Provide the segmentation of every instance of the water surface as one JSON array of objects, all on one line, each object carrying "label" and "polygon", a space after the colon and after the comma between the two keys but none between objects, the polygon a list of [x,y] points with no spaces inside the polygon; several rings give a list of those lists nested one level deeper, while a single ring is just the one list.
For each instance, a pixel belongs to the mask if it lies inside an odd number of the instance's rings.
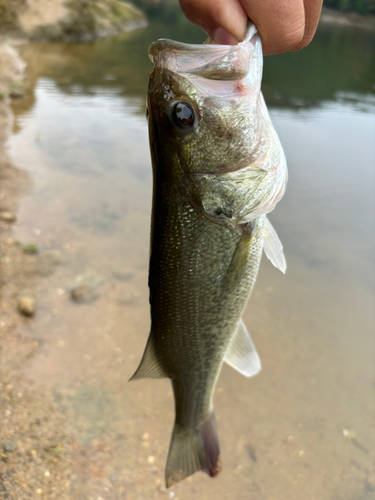
[{"label": "water surface", "polygon": [[[73,498],[154,499],[158,498],[252,500],[369,500],[375,498],[375,364],[374,315],[375,77],[374,32],[322,26],[313,43],[302,52],[266,58],[263,87],[273,121],[283,143],[288,161],[290,178],[286,196],[270,217],[285,247],[288,269],[285,277],[263,259],[258,280],[244,316],[262,360],[263,371],[250,381],[225,366],[220,377],[215,402],[224,471],[214,481],[200,473],[165,492],[162,483],[173,417],[173,400],[169,380],[143,380],[127,384],[142,354],[150,326],[147,281],[149,230],[152,184],[145,112],[145,96],[151,64],[147,57],[147,44],[161,37],[200,42],[205,38],[178,15],[165,13],[144,30],[87,44],[31,44],[23,48],[30,80],[30,97],[14,104],[15,122],[9,148],[13,162],[30,173],[33,188],[22,198],[14,236],[23,243],[36,243],[42,252],[57,251],[61,263],[37,291],[38,313],[29,333],[43,342],[30,363],[26,375],[41,386],[53,387],[60,410],[67,413],[86,467],[79,467],[70,484]],[[97,283],[97,300],[88,304],[74,304],[69,297],[69,286],[81,275]],[[101,468],[98,476],[89,471],[92,463]]]}]

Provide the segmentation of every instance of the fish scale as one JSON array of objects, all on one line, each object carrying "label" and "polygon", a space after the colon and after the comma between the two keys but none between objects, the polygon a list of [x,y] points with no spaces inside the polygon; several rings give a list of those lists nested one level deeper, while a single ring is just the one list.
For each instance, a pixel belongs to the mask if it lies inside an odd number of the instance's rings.
[{"label": "fish scale", "polygon": [[260,371],[260,360],[241,317],[256,279],[263,249],[272,262],[284,272],[285,262],[280,241],[266,216],[284,194],[287,176],[285,158],[279,141],[270,121],[260,90],[262,56],[260,39],[255,30],[250,28],[247,40],[235,47],[210,45],[196,46],[165,40],[152,44],[149,52],[155,66],[149,82],[148,103],[149,137],[154,179],[151,224],[151,243],[149,277],[151,315],[151,331],[142,360],[132,379],[169,377],[172,381],[175,403],[175,420],[166,467],[166,483],[167,487],[201,470],[214,477],[221,471],[221,460],[213,404],[214,389],[224,361],[246,376],[253,376]]}]

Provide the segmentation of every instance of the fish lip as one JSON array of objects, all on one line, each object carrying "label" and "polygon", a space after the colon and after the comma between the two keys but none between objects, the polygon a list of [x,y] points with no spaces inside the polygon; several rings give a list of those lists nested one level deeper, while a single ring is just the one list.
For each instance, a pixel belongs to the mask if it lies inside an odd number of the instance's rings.
[{"label": "fish lip", "polygon": [[[148,53],[151,60],[153,62],[153,58],[160,54],[161,51],[169,50],[179,52],[192,52],[197,54],[200,53],[215,52],[217,53],[220,48],[228,51],[233,49],[233,45],[225,45],[213,43],[213,42],[210,38],[203,44],[190,44],[162,38],[153,43],[149,46]],[[245,46],[257,32],[256,27],[249,21],[248,23],[246,36],[243,42],[240,42],[237,47]]]},{"label": "fish lip", "polygon": [[255,28],[252,24],[248,31],[248,35],[244,41],[235,46],[231,45],[222,45],[213,43],[210,39],[204,44],[189,44],[168,39],[160,39],[149,46],[149,58],[153,63],[155,68],[167,69],[188,76],[188,75],[205,78],[203,79],[224,81],[228,80],[237,81],[246,78],[249,72],[249,68],[255,53],[255,60],[257,65],[262,66],[260,59],[261,45],[259,36]]},{"label": "fish lip", "polygon": [[[237,46],[234,50],[232,46],[227,45],[205,44],[188,44],[168,39],[160,39],[151,44],[148,51],[149,57],[155,68],[168,69],[176,73],[189,74],[199,73],[200,69],[205,67],[207,63],[233,55],[235,49],[236,54],[244,53],[248,53],[248,48]],[[246,71],[242,77],[248,72]]]},{"label": "fish lip", "polygon": [[190,44],[182,42],[175,41],[170,39],[160,39],[155,42],[151,43],[148,50],[148,53],[151,61],[154,62],[153,58],[157,56],[162,52],[166,51],[170,51],[178,53],[192,53],[197,54],[201,53],[205,54],[208,52],[217,53],[218,49],[222,48],[228,50],[233,49],[233,46],[229,45],[207,44]]}]

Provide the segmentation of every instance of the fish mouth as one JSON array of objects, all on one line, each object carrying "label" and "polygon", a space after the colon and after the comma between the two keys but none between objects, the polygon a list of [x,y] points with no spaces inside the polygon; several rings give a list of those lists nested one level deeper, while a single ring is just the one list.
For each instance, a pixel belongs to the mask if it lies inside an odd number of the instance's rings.
[{"label": "fish mouth", "polygon": [[[155,68],[164,68],[174,72],[186,75],[196,75],[210,80],[229,81],[237,81],[243,79],[249,74],[250,66],[255,63],[262,69],[262,52],[260,38],[255,27],[251,24],[248,29],[247,35],[244,41],[235,46],[214,44],[210,39],[204,44],[188,44],[167,39],[161,39],[151,44],[149,48],[149,55],[150,59],[154,64]],[[254,67],[251,72],[254,74]]]}]

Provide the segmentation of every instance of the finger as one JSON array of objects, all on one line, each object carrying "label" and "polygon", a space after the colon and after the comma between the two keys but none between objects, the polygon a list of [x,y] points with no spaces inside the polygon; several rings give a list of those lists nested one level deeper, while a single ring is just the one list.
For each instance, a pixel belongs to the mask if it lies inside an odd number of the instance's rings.
[{"label": "finger", "polygon": [[300,43],[291,49],[294,51],[299,50],[307,46],[311,41],[316,31],[320,16],[322,5],[323,0],[304,0],[305,14],[305,30],[304,35]]},{"label": "finger", "polygon": [[237,43],[245,38],[248,16],[241,4],[240,0],[179,0],[181,8],[188,20],[196,24],[200,27],[212,38],[218,43],[229,44],[233,44]]},{"label": "finger", "polygon": [[256,26],[261,37],[264,55],[281,53],[292,49],[300,44],[304,36],[305,30],[305,12],[303,0],[242,0],[242,5],[249,18]]}]

